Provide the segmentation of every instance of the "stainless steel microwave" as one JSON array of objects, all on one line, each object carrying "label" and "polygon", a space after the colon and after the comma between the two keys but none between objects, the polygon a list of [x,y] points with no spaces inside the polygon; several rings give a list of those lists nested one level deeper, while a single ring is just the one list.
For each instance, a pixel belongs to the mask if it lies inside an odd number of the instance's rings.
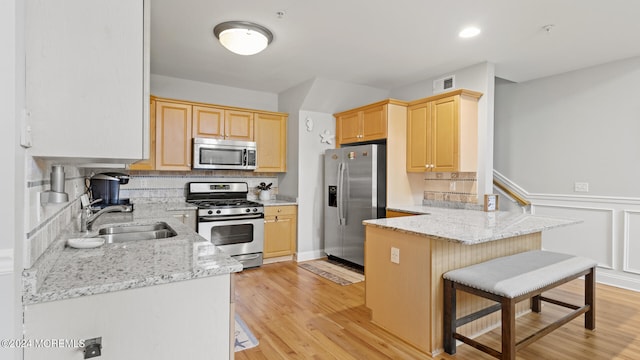
[{"label": "stainless steel microwave", "polygon": [[257,159],[256,142],[229,140],[224,140],[205,138],[194,138],[193,143],[193,169],[201,169],[205,170],[218,169],[243,170],[255,170],[257,166]]}]

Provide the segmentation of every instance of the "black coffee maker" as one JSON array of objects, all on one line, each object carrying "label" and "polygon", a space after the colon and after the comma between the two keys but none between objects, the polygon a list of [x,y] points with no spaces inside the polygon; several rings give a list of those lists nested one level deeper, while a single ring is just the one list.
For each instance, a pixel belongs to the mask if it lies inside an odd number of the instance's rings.
[{"label": "black coffee maker", "polygon": [[98,208],[102,208],[113,205],[127,205],[130,203],[128,198],[121,199],[119,195],[120,186],[128,183],[129,179],[129,175],[127,174],[112,172],[95,174],[90,180],[90,184],[91,200],[94,201],[98,199],[102,199],[102,201],[95,203],[93,207]]}]

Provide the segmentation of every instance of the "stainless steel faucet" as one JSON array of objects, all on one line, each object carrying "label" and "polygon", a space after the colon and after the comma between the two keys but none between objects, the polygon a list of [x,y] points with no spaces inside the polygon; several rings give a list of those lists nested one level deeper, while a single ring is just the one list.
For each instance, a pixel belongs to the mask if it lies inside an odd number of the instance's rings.
[{"label": "stainless steel faucet", "polygon": [[91,230],[92,225],[97,218],[106,213],[115,212],[129,212],[133,211],[133,207],[130,205],[111,205],[113,206],[108,206],[100,210],[93,215],[90,207],[86,207],[82,209],[81,218],[81,231],[85,232]]}]

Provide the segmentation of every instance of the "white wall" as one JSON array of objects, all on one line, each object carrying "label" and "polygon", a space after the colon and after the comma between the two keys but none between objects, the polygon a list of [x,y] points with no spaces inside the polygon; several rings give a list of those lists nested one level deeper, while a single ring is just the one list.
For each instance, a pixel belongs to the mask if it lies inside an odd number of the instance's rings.
[{"label": "white wall", "polygon": [[298,197],[298,179],[299,169],[298,165],[299,155],[299,128],[300,126],[299,111],[311,87],[312,87],[315,80],[311,79],[279,94],[279,103],[278,107],[279,111],[289,113],[287,125],[287,172],[279,175],[279,183],[281,187],[279,194],[285,195],[294,199]]},{"label": "white wall", "polygon": [[[21,185],[24,181],[24,151],[20,148],[17,140],[19,133],[17,120],[20,110],[24,108],[24,3],[18,0],[0,1],[0,47],[2,51],[0,57],[0,119],[3,125],[3,130],[0,134],[0,161],[8,171],[0,179],[0,188],[5,189],[5,194],[0,211],[0,225],[3,229],[3,234],[0,238],[0,339],[21,338],[21,286],[20,277],[22,266],[22,244],[24,203],[24,190]],[[20,359],[22,353],[17,349],[0,348],[0,359]]]},{"label": "white wall", "polygon": [[[638,57],[517,84],[498,79],[496,85],[495,141],[494,160],[499,177],[503,177],[532,203],[532,213],[583,219],[582,224],[546,232],[543,236],[543,248],[594,258],[600,264],[597,275],[598,281],[640,291],[640,191],[638,187],[640,148],[640,104],[637,87],[640,82],[640,57]],[[574,182],[589,182],[589,192],[574,192]]]},{"label": "white wall", "polygon": [[322,112],[331,114],[347,110],[389,98],[390,93],[389,91],[368,86],[343,82],[324,78],[316,78],[305,99],[301,109],[309,111]]},{"label": "white wall", "polygon": [[269,111],[278,111],[278,95],[274,93],[263,92],[189,80],[182,79],[159,75],[155,74],[151,74],[150,83],[151,95],[162,97],[199,102]]},{"label": "white wall", "polygon": [[[333,135],[335,131],[335,119],[331,114],[306,111],[300,111],[299,143],[304,145],[299,148],[299,169],[298,220],[298,260],[302,261],[326,256],[323,251],[324,247],[324,153],[327,149],[335,148],[335,142],[331,144],[322,143],[320,134],[329,129]],[[314,126],[310,132],[305,125],[307,119],[312,119]]]},{"label": "white wall", "polygon": [[518,84],[500,82],[497,91],[496,124],[495,167],[503,174],[531,192],[557,194],[573,194],[574,182],[589,182],[589,195],[640,197],[640,190],[635,179],[640,178],[640,166],[636,166],[640,157],[640,102],[637,95],[640,81],[640,57]]}]

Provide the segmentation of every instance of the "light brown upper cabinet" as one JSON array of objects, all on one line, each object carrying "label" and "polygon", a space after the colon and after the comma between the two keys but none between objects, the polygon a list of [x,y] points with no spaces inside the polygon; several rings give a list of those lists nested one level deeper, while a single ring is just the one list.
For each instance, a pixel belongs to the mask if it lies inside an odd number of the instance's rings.
[{"label": "light brown upper cabinet", "polygon": [[477,103],[482,94],[477,92],[466,90],[458,90],[410,102],[408,111],[407,126],[407,156],[406,167],[408,172],[422,172],[427,171],[440,172],[477,171],[477,144],[478,128],[477,124],[478,112]]},{"label": "light brown upper cabinet", "polygon": [[191,170],[192,109],[192,105],[175,102],[169,102],[156,100],[156,150],[155,154],[156,160],[156,170]]},{"label": "light brown upper cabinet", "polygon": [[233,140],[254,141],[254,116],[253,112],[233,110],[228,110],[216,107],[193,105],[193,137],[201,137]]},{"label": "light brown upper cabinet", "polygon": [[257,146],[257,167],[256,172],[286,172],[286,145],[287,123],[287,116],[280,114],[254,113],[254,117],[255,135],[255,139]]},{"label": "light brown upper cabinet", "polygon": [[150,135],[151,150],[149,159],[136,162],[130,166],[130,170],[161,170],[190,171],[192,164],[192,142],[194,137],[200,137],[232,140],[255,141],[257,145],[258,157],[258,172],[286,172],[286,138],[287,114],[283,113],[260,111],[163,98],[151,97],[150,114]]},{"label": "light brown upper cabinet", "polygon": [[338,145],[384,139],[387,137],[387,107],[381,103],[377,103],[367,106],[333,115],[336,117],[336,137]]}]

